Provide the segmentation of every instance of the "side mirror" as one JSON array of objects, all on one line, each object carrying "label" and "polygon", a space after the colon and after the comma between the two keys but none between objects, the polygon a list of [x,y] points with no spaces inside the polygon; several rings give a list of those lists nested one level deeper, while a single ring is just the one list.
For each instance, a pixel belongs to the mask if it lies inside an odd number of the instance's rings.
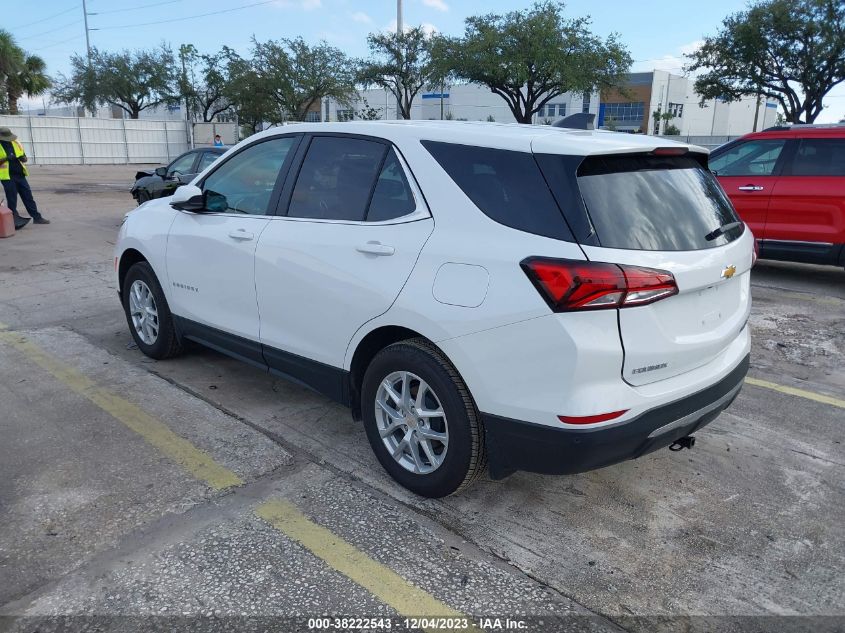
[{"label": "side mirror", "polygon": [[206,206],[205,196],[202,191],[198,187],[191,185],[184,185],[177,188],[170,200],[170,204],[173,208],[184,211],[197,212],[201,212],[205,210]]},{"label": "side mirror", "polygon": [[167,167],[159,167],[155,169],[154,174],[162,178],[165,178],[167,174]]}]

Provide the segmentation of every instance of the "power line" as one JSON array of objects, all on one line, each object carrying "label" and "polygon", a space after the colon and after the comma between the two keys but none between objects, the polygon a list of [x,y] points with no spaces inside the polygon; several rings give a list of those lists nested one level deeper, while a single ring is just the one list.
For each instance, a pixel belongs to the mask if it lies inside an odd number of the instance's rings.
[{"label": "power line", "polygon": [[159,2],[136,6],[127,8],[93,12],[88,13],[89,16],[95,16],[126,12],[135,11],[158,6],[179,3],[185,0],[166,0]]},{"label": "power line", "polygon": [[25,24],[14,27],[10,30],[14,32],[15,31],[48,21],[60,16],[71,12],[77,10],[78,7],[72,7],[72,8],[65,10],[47,17]]},{"label": "power line", "polygon": [[92,28],[89,30],[108,30],[134,28],[145,26],[155,25],[185,21],[210,16],[223,14],[263,5],[276,3],[279,0],[265,0],[256,2],[239,7],[200,14],[179,18],[143,23],[137,23],[96,28]]},{"label": "power line", "polygon": [[60,40],[62,41],[52,43],[48,45],[34,49],[31,49],[32,52],[37,52],[46,49],[54,47],[68,42],[76,40],[84,36],[80,35],[82,34],[78,34],[74,36],[65,40]]},{"label": "power line", "polygon": [[74,26],[83,21],[79,19],[72,22],[64,25],[53,29],[36,34],[23,37],[24,38],[17,38],[21,41],[31,39],[38,37]]}]

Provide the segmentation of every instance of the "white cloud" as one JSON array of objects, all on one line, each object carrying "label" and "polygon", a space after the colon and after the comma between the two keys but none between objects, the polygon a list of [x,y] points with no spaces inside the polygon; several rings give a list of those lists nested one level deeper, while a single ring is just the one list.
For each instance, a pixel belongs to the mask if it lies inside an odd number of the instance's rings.
[{"label": "white cloud", "polygon": [[433,8],[440,11],[445,12],[449,10],[448,6],[444,0],[422,0],[422,3],[426,6]]},{"label": "white cloud", "polygon": [[667,71],[676,74],[683,74],[684,67],[690,64],[690,59],[684,56],[694,52],[703,44],[703,40],[697,40],[680,46],[674,54],[667,54],[660,57],[641,60],[636,61],[631,69],[635,72],[642,72],[654,70],[658,70]]},{"label": "white cloud", "polygon": [[365,24],[369,24],[373,22],[372,18],[366,13],[362,11],[357,11],[349,15],[352,21]]},{"label": "white cloud", "polygon": [[426,35],[430,37],[436,33],[440,30],[432,23],[422,23],[420,26]]},{"label": "white cloud", "polygon": [[277,0],[273,4],[276,6],[283,8],[298,8],[307,11],[309,11],[322,8],[322,0]]}]

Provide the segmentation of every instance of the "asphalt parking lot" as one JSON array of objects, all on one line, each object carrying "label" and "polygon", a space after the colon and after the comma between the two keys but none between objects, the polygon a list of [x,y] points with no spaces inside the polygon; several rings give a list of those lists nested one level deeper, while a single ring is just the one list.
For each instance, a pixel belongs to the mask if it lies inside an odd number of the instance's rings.
[{"label": "asphalt parking lot", "polygon": [[664,451],[595,472],[557,478],[520,473],[502,481],[483,479],[471,490],[443,500],[420,499],[399,488],[382,472],[362,432],[346,410],[319,396],[210,351],[194,348],[178,359],[156,363],[133,347],[112,279],[112,249],[120,218],[134,204],[127,191],[136,166],[33,167],[30,181],[49,226],[30,226],[0,244],[0,580],[0,630],[45,630],[106,621],[106,628],[134,630],[146,623],[226,623],[244,628],[284,622],[281,630],[315,630],[317,617],[372,617],[372,631],[389,616],[393,628],[438,630],[437,622],[404,620],[408,616],[466,617],[475,630],[496,630],[493,618],[507,618],[531,631],[771,630],[834,631],[845,624],[845,270],[762,261],[753,271],[753,352],[750,378],[733,407],[700,433],[693,451]]}]

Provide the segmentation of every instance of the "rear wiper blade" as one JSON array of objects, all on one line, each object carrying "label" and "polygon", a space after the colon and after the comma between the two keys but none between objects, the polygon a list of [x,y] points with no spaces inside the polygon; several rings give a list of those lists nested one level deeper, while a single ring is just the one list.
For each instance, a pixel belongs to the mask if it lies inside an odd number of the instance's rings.
[{"label": "rear wiper blade", "polygon": [[721,226],[709,233],[705,236],[705,240],[711,241],[728,232],[743,225],[743,222],[739,221],[734,221]]}]

